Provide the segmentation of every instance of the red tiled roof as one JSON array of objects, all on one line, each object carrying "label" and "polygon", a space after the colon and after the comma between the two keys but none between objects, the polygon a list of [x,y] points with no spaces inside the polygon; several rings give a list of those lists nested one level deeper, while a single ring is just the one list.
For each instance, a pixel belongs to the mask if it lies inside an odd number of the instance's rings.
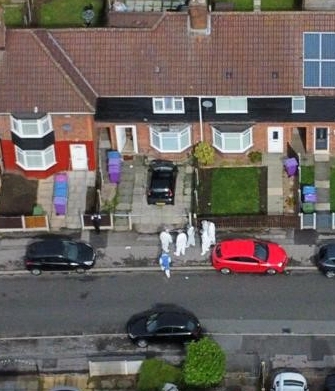
[{"label": "red tiled roof", "polygon": [[6,49],[2,56],[0,55],[0,113],[33,111],[36,106],[40,112],[91,112],[94,110],[83,97],[81,93],[61,68],[54,60],[41,42],[31,30],[15,30],[7,29],[6,34]]},{"label": "red tiled roof", "polygon": [[[302,89],[303,67],[303,31],[335,31],[335,12],[317,12],[246,13],[234,12],[211,13],[210,35],[191,35],[188,29],[188,17],[186,13],[167,12],[155,23],[146,24],[142,18],[145,28],[62,29],[48,31],[52,40],[62,50],[63,56],[54,54],[52,50],[39,41],[39,33],[31,30],[7,30],[6,51],[0,66],[0,111],[10,111],[41,106],[40,110],[53,111],[87,111],[94,96],[133,96],[172,95],[177,96],[254,95],[334,95],[334,89]],[[75,89],[75,84],[80,87],[82,95]],[[83,79],[83,83],[76,83],[79,76]]]},{"label": "red tiled roof", "polygon": [[[291,12],[273,13],[211,13],[211,33],[207,36],[189,35],[187,13],[165,13],[163,19],[152,29],[128,29],[58,30],[51,33],[78,66],[100,96],[197,95],[333,95],[334,90],[306,90],[302,88],[303,66],[302,62],[303,50],[303,31],[335,31],[335,12],[313,13]],[[226,78],[226,72],[231,72],[231,78]],[[273,79],[273,72],[277,72],[278,77]]]}]

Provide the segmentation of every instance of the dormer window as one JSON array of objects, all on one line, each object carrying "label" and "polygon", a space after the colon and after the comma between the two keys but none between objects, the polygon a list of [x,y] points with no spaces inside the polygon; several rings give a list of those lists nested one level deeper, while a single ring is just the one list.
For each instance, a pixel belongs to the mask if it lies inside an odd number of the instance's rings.
[{"label": "dormer window", "polygon": [[51,119],[49,115],[45,115],[39,118],[29,118],[29,116],[20,118],[18,118],[15,116],[11,116],[11,131],[21,138],[42,138],[47,134],[53,131]]},{"label": "dormer window", "polygon": [[162,113],[184,113],[184,99],[180,97],[157,97],[153,98],[153,112],[157,114]]}]

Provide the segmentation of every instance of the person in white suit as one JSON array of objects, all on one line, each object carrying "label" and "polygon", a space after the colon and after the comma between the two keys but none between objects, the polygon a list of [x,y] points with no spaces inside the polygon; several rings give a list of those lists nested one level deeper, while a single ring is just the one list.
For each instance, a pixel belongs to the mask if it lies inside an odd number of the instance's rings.
[{"label": "person in white suit", "polygon": [[186,248],[187,248],[191,246],[195,247],[195,227],[190,224],[188,224],[187,229],[187,239]]},{"label": "person in white suit", "polygon": [[160,239],[162,250],[164,253],[168,253],[169,251],[169,247],[173,242],[172,236],[167,228],[165,228],[165,230],[161,232],[159,237]]},{"label": "person in white suit", "polygon": [[210,246],[210,242],[208,234],[208,230],[202,229],[201,234],[201,241],[202,251],[201,256],[204,256],[209,250]]},{"label": "person in white suit", "polygon": [[209,240],[210,241],[210,245],[215,245],[216,243],[216,228],[214,223],[209,221],[208,222],[207,228]]},{"label": "person in white suit", "polygon": [[186,246],[187,242],[187,237],[186,233],[181,230],[178,230],[178,234],[176,240],[176,250],[174,254],[176,256],[185,255]]}]

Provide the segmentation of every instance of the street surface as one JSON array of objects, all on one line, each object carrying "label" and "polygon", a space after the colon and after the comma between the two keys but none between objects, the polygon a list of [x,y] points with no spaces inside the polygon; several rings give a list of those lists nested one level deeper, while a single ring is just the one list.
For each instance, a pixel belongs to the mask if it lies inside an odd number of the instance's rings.
[{"label": "street surface", "polygon": [[134,313],[140,311],[159,303],[175,303],[191,310],[197,315],[208,332],[220,334],[265,334],[269,333],[320,334],[335,334],[335,320],[333,295],[335,281],[327,278],[318,273],[295,273],[291,275],[264,276],[256,275],[239,275],[223,276],[216,272],[176,272],[172,272],[172,277],[168,281],[160,271],[143,274],[135,273],[120,273],[108,276],[65,274],[45,274],[39,277],[30,276],[2,277],[0,285],[1,302],[0,307],[1,314],[0,331],[1,337],[54,335],[68,335],[102,333],[123,333],[125,321]]},{"label": "street surface", "polygon": [[227,370],[231,372],[246,372],[258,377],[261,360],[266,362],[267,369],[282,367],[294,367],[305,373],[313,382],[315,390],[320,389],[325,374],[335,366],[335,327],[333,297],[335,281],[327,279],[319,273],[294,273],[290,275],[265,276],[239,275],[223,276],[215,272],[177,272],[172,270],[172,277],[168,281],[160,271],[145,273],[118,273],[111,275],[44,274],[38,277],[27,275],[0,278],[0,309],[1,313],[0,332],[0,371],[11,369],[18,371],[44,370],[55,371],[85,371],[90,357],[102,356],[107,359],[121,355],[125,357],[137,355],[143,357],[149,352],[178,362],[183,355],[183,347],[175,345],[150,345],[148,349],[141,349],[130,343],[124,332],[124,324],[132,314],[159,303],[172,303],[181,305],[191,310],[198,316],[206,331],[212,335],[227,353]]}]

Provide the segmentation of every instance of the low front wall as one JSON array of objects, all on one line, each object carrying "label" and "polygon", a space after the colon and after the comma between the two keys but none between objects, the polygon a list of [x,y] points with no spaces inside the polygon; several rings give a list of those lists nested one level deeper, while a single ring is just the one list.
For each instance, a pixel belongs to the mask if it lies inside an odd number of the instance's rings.
[{"label": "low front wall", "polygon": [[0,216],[0,232],[23,231],[49,231],[50,227],[49,226],[49,221],[47,215],[37,216],[26,216],[23,215],[19,216],[12,216],[8,217],[4,216]]}]

